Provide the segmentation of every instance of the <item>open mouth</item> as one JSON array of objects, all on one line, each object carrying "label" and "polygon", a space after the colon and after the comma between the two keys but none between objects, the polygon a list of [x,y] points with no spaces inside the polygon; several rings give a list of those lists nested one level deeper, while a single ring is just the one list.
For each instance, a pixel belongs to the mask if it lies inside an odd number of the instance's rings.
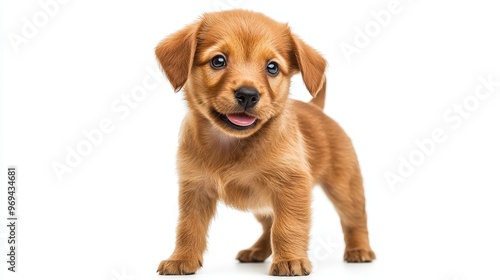
[{"label": "open mouth", "polygon": [[257,121],[257,118],[248,114],[244,113],[237,113],[223,114],[216,112],[216,113],[222,121],[232,128],[238,130],[245,130],[254,127]]}]

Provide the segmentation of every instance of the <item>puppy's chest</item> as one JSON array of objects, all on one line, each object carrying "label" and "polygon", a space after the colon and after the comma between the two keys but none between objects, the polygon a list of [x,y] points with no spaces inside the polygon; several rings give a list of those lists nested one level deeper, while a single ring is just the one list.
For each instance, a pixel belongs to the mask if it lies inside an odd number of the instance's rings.
[{"label": "puppy's chest", "polygon": [[221,200],[226,204],[232,207],[242,210],[268,214],[272,212],[271,207],[271,190],[269,185],[263,184],[262,178],[264,175],[258,169],[250,167],[245,168],[237,165],[225,169],[213,174],[216,184],[217,191]]}]

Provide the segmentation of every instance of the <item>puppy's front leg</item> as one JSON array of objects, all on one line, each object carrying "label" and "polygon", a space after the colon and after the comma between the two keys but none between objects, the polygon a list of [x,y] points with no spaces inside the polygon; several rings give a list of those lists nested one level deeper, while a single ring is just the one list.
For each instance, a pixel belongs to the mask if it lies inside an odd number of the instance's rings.
[{"label": "puppy's front leg", "polygon": [[279,187],[275,193],[273,200],[274,219],[271,231],[271,237],[273,257],[273,261],[270,270],[270,275],[281,276],[291,276],[308,275],[311,271],[311,265],[307,255],[308,247],[311,212],[310,208],[311,202],[311,184],[309,180],[305,179],[298,179],[295,177],[293,182]]},{"label": "puppy's front leg", "polygon": [[201,183],[197,184],[192,182],[188,183],[181,183],[179,195],[179,208],[180,212],[177,233],[176,247],[170,258],[161,262],[157,270],[160,275],[178,275],[193,274],[202,266],[203,258],[203,253],[206,248],[206,237],[210,221],[216,212],[217,192]]}]

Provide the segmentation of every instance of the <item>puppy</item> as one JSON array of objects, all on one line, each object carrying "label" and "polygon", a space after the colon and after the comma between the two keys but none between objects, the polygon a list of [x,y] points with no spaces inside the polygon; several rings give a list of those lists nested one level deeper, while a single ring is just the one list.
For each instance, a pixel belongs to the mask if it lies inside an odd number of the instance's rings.
[{"label": "puppy", "polygon": [[[178,153],[179,197],[179,215],[176,246],[170,258],[161,262],[158,269],[160,275],[181,274],[193,274],[202,266],[208,228],[216,210],[217,201],[221,200],[231,207],[253,212],[263,228],[263,233],[253,246],[238,253],[237,258],[240,262],[262,262],[272,254],[271,275],[308,275],[312,269],[307,255],[311,212],[311,190],[314,185],[320,185],[339,213],[346,244],[344,259],[348,262],[368,262],[376,258],[369,245],[364,194],[358,162],[350,140],[338,124],[323,113],[326,86],[325,75],[326,61],[320,54],[292,33],[286,24],[279,23],[259,13],[241,10],[206,13],[197,21],[163,40],[156,48],[156,55],[168,79],[176,91],[184,89],[189,110],[182,126]],[[288,98],[291,77],[299,71],[308,90],[314,98],[309,104]]]}]

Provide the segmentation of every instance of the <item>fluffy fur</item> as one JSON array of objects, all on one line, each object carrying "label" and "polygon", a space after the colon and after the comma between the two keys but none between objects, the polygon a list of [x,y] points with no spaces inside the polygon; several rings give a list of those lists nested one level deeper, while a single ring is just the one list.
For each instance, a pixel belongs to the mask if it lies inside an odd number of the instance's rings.
[{"label": "fluffy fur", "polygon": [[[189,109],[181,131],[178,155],[179,193],[179,216],[176,247],[170,258],[161,262],[158,268],[159,274],[194,274],[202,265],[208,228],[219,200],[235,208],[253,212],[263,227],[263,234],[251,248],[238,252],[237,259],[241,262],[262,262],[272,254],[271,275],[308,275],[312,269],[307,255],[311,212],[311,190],[314,185],[320,185],[339,213],[346,243],[344,258],[349,262],[365,262],[373,260],[375,256],[369,245],[362,180],[356,155],[350,140],[338,124],[322,112],[326,86],[325,75],[326,61],[320,54],[292,33],[286,24],[279,23],[259,13],[238,10],[205,14],[197,21],[163,40],[156,49],[156,55],[168,79],[176,91],[183,88]],[[314,98],[310,104],[288,99],[291,76],[300,72],[308,90]],[[241,87],[249,87],[258,90],[259,100],[253,108],[241,107],[234,93]],[[227,123],[227,116],[237,113],[255,118],[255,123],[244,129],[236,129]],[[224,55],[227,65],[222,69],[213,69],[211,59],[218,55]],[[275,76],[266,73],[266,66],[271,60],[279,65],[279,73]]]}]

